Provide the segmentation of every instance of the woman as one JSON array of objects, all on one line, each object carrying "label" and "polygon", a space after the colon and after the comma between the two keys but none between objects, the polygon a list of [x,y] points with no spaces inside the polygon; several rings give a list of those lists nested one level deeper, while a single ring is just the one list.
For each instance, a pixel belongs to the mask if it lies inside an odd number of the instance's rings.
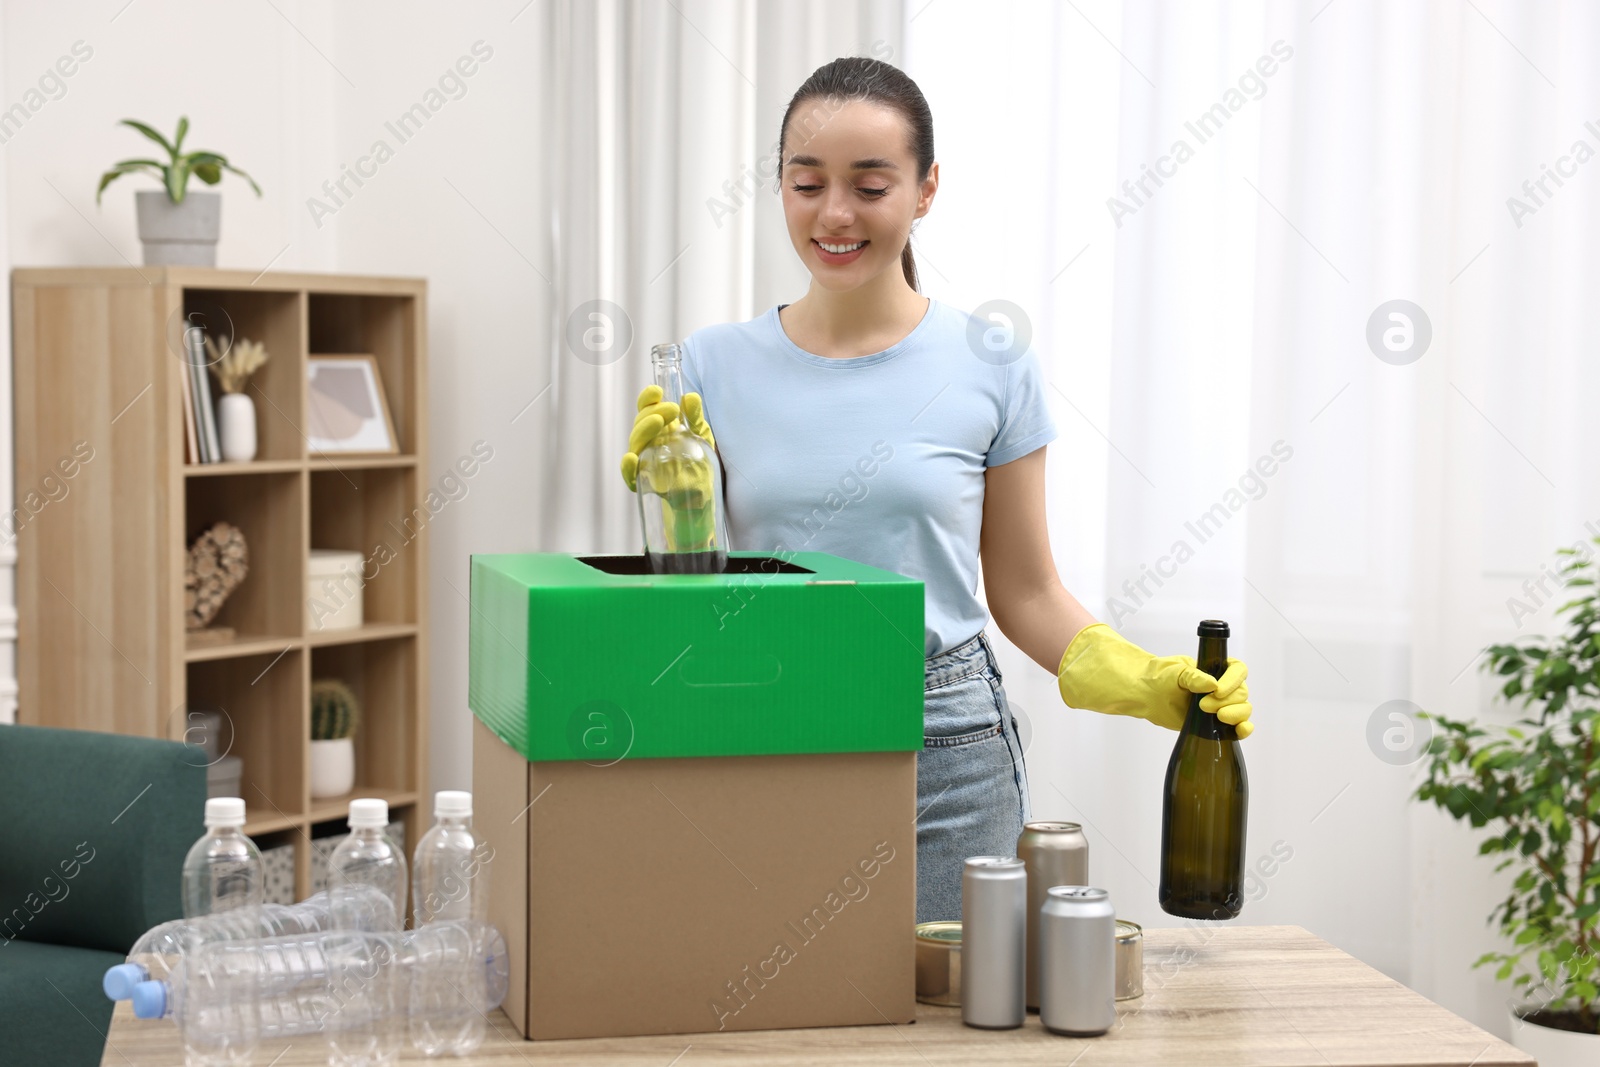
[{"label": "woman", "polygon": [[[925,746],[918,759],[917,920],[959,919],[963,859],[978,854],[1011,854],[1031,807],[1022,752],[975,593],[980,554],[989,610],[1003,633],[1035,662],[1055,673],[1068,706],[1139,717],[1173,730],[1181,727],[1191,692],[1207,694],[1200,706],[1250,733],[1246,665],[1233,659],[1219,681],[1196,669],[1190,656],[1154,657],[1097,621],[1061,584],[1051,557],[1045,514],[1045,445],[1055,437],[1037,356],[988,349],[969,315],[920,294],[908,235],[913,221],[929,212],[938,184],[930,112],[917,85],[891,64],[852,56],[820,67],[792,97],[779,135],[781,197],[791,241],[813,277],[808,293],[749,322],[705,327],[684,341],[682,413],[693,430],[713,441],[704,411],[716,414],[731,541],[741,551],[823,551],[914,577],[926,584]],[[679,411],[652,385],[642,392],[622,474],[634,490],[638,454]]]}]

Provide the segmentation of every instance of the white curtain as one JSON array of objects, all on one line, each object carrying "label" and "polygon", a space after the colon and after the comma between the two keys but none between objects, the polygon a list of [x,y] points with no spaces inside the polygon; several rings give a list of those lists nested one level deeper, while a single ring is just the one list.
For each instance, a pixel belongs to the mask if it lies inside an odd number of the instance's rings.
[{"label": "white curtain", "polygon": [[[1561,546],[1600,533],[1600,490],[1585,432],[1597,394],[1584,302],[1600,281],[1594,238],[1600,163],[1587,161],[1532,200],[1524,188],[1585,143],[1600,150],[1600,15],[1582,2],[1523,5],[1504,0],[1119,3],[1114,0],[795,4],[558,2],[549,5],[554,244],[553,394],[543,549],[637,551],[636,518],[614,470],[651,345],[800,296],[807,281],[788,243],[769,168],[784,103],[810,70],[839,54],[876,54],[907,69],[931,101],[943,185],[913,238],[925,292],[963,308],[1005,299],[1023,310],[1048,371],[1060,437],[1050,450],[1048,503],[1055,556],[1065,584],[1100,616],[1154,652],[1193,652],[1196,620],[1219,616],[1234,624],[1233,653],[1250,661],[1259,732],[1246,744],[1253,793],[1248,847],[1255,867],[1243,922],[1300,924],[1489,1030],[1505,1035],[1505,986],[1469,963],[1497,942],[1485,919],[1505,888],[1467,830],[1408,800],[1420,768],[1379,758],[1368,729],[1388,701],[1508,721],[1473,662],[1482,646],[1552,626],[1553,596],[1518,628],[1506,604]],[[1140,723],[1065,710],[1051,677],[992,630],[1012,700],[1027,725],[1035,814],[1082,820],[1091,838],[1092,870],[1126,916],[1155,927],[1172,923],[1155,904],[1161,784],[1171,737]],[[571,313],[589,300],[611,300],[626,315],[583,322],[600,353],[579,357],[563,340]],[[604,351],[607,333],[628,324],[627,351]]]},{"label": "white curtain", "polygon": [[746,319],[804,292],[806,277],[787,239],[772,182],[779,123],[790,96],[815,68],[841,55],[874,55],[891,60],[900,52],[905,13],[899,1],[845,0],[803,4],[747,4],[729,0],[674,0],[670,3],[559,0],[545,5],[553,134],[547,150],[553,188],[554,307],[549,341],[554,409],[545,422],[547,507],[541,510],[540,543],[546,551],[642,551],[637,512],[617,472],[638,390],[651,381],[650,346],[681,339],[702,325]]},{"label": "white curtain", "polygon": [[[931,100],[945,182],[920,236],[930,291],[960,306],[1006,298],[1025,310],[1048,369],[1061,437],[1050,449],[1049,513],[1057,562],[1068,589],[1130,638],[1159,653],[1193,652],[1196,620],[1221,616],[1234,624],[1233,652],[1249,661],[1259,733],[1246,744],[1252,788],[1248,854],[1259,862],[1243,921],[1299,924],[1502,1036],[1509,985],[1469,964],[1498,941],[1485,920],[1509,882],[1476,854],[1477,835],[1406,799],[1421,769],[1380,760],[1367,733],[1379,705],[1399,699],[1452,715],[1510,721],[1473,661],[1482,646],[1552,627],[1553,595],[1519,628],[1506,603],[1552,559],[1552,549],[1600,534],[1600,487],[1587,428],[1597,393],[1590,301],[1600,282],[1595,240],[1600,169],[1574,143],[1600,151],[1600,15],[1589,5],[1348,0],[1190,5],[1077,0],[1073,3],[931,4],[910,14],[905,66]],[[1027,712],[1035,813],[1086,822],[1094,872],[1128,918],[1169,926],[1155,902],[1162,779],[1171,738],[1144,725],[1063,710],[1053,679],[1007,644],[1000,651],[1009,694]],[[1432,340],[1402,353],[1368,345],[1368,319],[1395,299],[1422,309],[1382,323],[1397,346],[1426,319]],[[1568,176],[1529,194],[1548,166]]]}]

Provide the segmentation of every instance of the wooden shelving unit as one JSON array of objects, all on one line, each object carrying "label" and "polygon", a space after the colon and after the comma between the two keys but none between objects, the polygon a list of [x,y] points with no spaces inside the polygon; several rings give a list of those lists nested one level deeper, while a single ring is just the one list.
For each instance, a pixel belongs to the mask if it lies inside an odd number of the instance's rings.
[{"label": "wooden shelving unit", "polygon": [[[309,688],[313,678],[343,677],[363,700],[355,795],[384,797],[414,844],[424,827],[418,801],[426,789],[427,685],[426,370],[426,282],[418,279],[148,267],[16,270],[12,277],[16,423],[16,497],[29,515],[18,532],[19,722],[174,738],[184,738],[191,707],[224,711],[229,754],[241,757],[249,834],[296,842],[296,895],[310,892],[310,838],[323,824],[343,822],[350,797],[313,800],[309,794]],[[197,311],[213,331],[263,341],[271,358],[251,383],[258,425],[258,454],[252,463],[186,464],[181,324]],[[371,353],[376,357],[401,453],[369,456],[309,454],[304,434],[307,356],[319,353]],[[240,527],[248,541],[249,573],[215,621],[236,631],[229,644],[191,645],[183,625],[183,576],[188,543],[219,519]],[[362,628],[318,633],[307,625],[307,554],[312,547],[357,550],[366,561]]]}]

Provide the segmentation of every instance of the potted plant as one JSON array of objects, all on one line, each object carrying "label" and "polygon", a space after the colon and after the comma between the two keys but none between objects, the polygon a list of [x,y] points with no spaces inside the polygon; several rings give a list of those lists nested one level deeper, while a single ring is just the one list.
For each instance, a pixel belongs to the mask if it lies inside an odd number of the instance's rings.
[{"label": "potted plant", "polygon": [[227,346],[226,351],[220,351],[211,337],[205,337],[205,344],[211,359],[211,369],[222,391],[217,407],[218,434],[222,459],[229,462],[248,462],[255,457],[257,446],[255,407],[245,390],[251,376],[264,365],[268,357],[263,344],[239,338]]},{"label": "potted plant", "polygon": [[212,192],[187,193],[188,180],[192,175],[208,185],[217,184],[226,170],[246,179],[259,197],[262,193],[253,178],[233,165],[222,155],[211,151],[181,152],[189,126],[187,118],[181,116],[172,143],[152,127],[128,118],[121,121],[158,144],[167,153],[168,159],[132,158],[118,162],[101,176],[96,198],[99,205],[105,188],[122,174],[148,172],[161,179],[165,192],[144,191],[136,195],[138,225],[146,265],[180,265],[215,266],[216,245],[220,234],[220,196]]},{"label": "potted plant", "polygon": [[1508,1003],[1514,1045],[1534,1055],[1544,1067],[1600,1063],[1600,795],[1600,607],[1595,590],[1596,553],[1586,546],[1559,549],[1566,586],[1582,593],[1556,610],[1567,617],[1564,633],[1489,647],[1484,667],[1505,679],[1500,694],[1538,712],[1514,726],[1487,729],[1438,714],[1422,713],[1435,727],[1427,752],[1427,775],[1414,796],[1492,833],[1480,844],[1479,855],[1506,854],[1495,869],[1516,868],[1512,889],[1488,917],[1511,942],[1511,951],[1485,953],[1473,967],[1498,963],[1497,979],[1511,978],[1519,995]]},{"label": "potted plant", "polygon": [[310,793],[312,798],[339,797],[352,791],[355,781],[355,766],[353,736],[360,720],[360,705],[352,690],[342,681],[333,678],[313,681],[311,688],[311,734]]}]

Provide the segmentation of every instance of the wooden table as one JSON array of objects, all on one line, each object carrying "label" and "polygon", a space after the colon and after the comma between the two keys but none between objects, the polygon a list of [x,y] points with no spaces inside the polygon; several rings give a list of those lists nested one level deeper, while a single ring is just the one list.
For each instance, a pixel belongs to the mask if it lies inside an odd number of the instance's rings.
[{"label": "wooden table", "polygon": [[[1452,1065],[1464,1067],[1536,1064],[1526,1055],[1297,926],[1198,926],[1146,932],[1143,997],[1118,1003],[1118,1024],[1105,1035],[1084,1039],[1051,1035],[1032,1014],[1019,1031],[988,1031],[965,1027],[958,1009],[920,1005],[916,1024],[537,1042],[523,1042],[500,1010],[493,1013],[491,1034],[475,1056],[442,1062],[458,1064],[580,1063],[586,1066],[728,1064],[938,1067],[986,1062],[1012,1064],[1238,1067],[1245,1065]],[[181,1041],[173,1023],[135,1020],[126,1002],[116,1007],[103,1065],[170,1065],[183,1062]],[[321,1067],[327,1060],[320,1036],[262,1046],[256,1063],[278,1067]],[[407,1049],[401,1058],[419,1062]]]}]

